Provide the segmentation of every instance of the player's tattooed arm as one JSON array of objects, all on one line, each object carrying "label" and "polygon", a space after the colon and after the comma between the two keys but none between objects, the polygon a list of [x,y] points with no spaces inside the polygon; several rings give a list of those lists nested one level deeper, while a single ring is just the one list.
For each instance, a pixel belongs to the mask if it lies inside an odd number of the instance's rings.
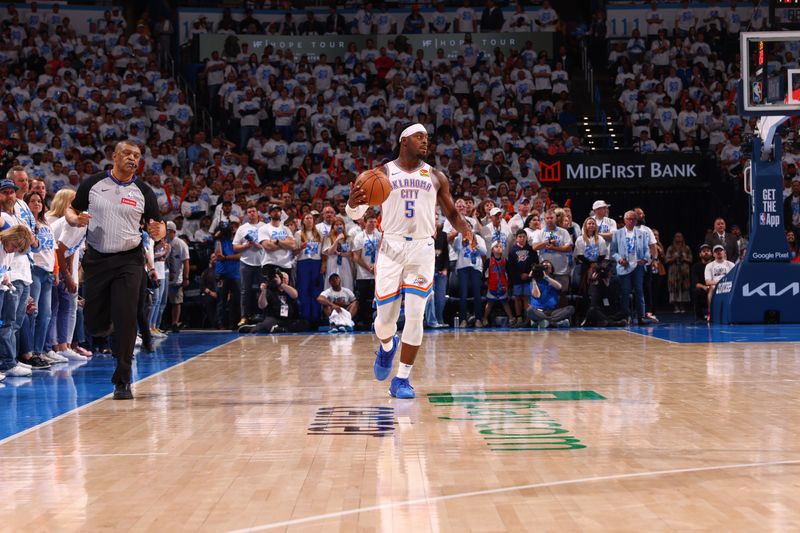
[{"label": "player's tattooed arm", "polygon": [[454,229],[463,235],[464,241],[471,241],[473,237],[472,234],[472,227],[462,215],[457,211],[450,192],[449,180],[440,170],[432,169],[433,175],[438,179],[439,185],[437,196],[437,201],[444,215],[450,222]]}]

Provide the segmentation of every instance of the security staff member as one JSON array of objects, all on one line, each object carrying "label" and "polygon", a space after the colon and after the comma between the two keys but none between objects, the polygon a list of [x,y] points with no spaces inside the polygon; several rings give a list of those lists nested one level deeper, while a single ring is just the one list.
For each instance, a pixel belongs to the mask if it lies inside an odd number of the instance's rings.
[{"label": "security staff member", "polygon": [[156,197],[151,188],[142,180],[137,179],[136,173],[141,155],[139,147],[132,141],[121,141],[116,145],[113,155],[113,169],[88,177],[79,187],[71,207],[66,216],[69,223],[76,226],[88,226],[87,247],[83,260],[85,305],[84,318],[87,329],[96,336],[105,336],[114,333],[114,344],[112,348],[117,360],[117,367],[111,379],[115,386],[114,399],[132,399],[131,383],[131,366],[137,331],[137,307],[144,264],[143,246],[140,225],[143,219],[147,221],[146,230],[155,241],[165,238],[166,229],[161,219]]}]

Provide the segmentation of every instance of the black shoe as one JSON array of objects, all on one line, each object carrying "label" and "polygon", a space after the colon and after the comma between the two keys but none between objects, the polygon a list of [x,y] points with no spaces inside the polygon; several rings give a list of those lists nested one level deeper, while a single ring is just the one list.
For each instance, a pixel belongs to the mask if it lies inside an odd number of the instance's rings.
[{"label": "black shoe", "polygon": [[50,368],[51,364],[44,360],[38,355],[33,355],[27,360],[20,361],[23,363],[31,367],[31,370],[46,370]]},{"label": "black shoe", "polygon": [[171,332],[174,333],[180,333],[180,326],[177,324],[173,324],[171,327]]},{"label": "black shoe", "polygon": [[113,398],[115,400],[128,400],[133,399],[133,395],[129,384],[117,384],[114,391]]},{"label": "black shoe", "polygon": [[153,341],[143,341],[142,346],[142,351],[146,352],[147,353],[151,353],[155,352],[155,348],[152,342]]},{"label": "black shoe", "polygon": [[238,332],[241,333],[252,333],[255,328],[256,328],[256,325],[252,325],[248,324],[242,326],[238,328]]}]

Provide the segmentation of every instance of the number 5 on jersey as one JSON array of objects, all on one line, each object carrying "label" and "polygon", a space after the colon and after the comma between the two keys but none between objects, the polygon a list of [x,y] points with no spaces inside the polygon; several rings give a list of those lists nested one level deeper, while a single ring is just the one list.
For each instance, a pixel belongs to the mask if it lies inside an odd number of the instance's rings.
[{"label": "number 5 on jersey", "polygon": [[413,218],[414,216],[414,207],[415,201],[413,200],[406,200],[405,203],[405,217],[408,218]]}]

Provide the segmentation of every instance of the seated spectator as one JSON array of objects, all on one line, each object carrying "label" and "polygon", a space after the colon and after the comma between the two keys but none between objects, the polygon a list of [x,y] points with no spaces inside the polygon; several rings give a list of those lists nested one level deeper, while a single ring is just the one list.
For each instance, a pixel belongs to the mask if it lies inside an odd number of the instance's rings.
[{"label": "seated spectator", "polygon": [[[705,284],[709,287],[708,292],[708,308],[710,309],[711,304],[717,283],[734,267],[734,263],[727,260],[726,256],[725,247],[720,244],[716,244],[712,250],[714,260],[709,262],[705,267],[704,275],[705,277]],[[710,311],[709,312],[709,321],[710,319]]]},{"label": "seated spectator", "polygon": [[321,306],[324,314],[329,319],[331,333],[340,332],[352,332],[354,325],[353,317],[357,316],[359,304],[352,290],[342,286],[342,281],[340,275],[336,273],[331,273],[328,278],[329,287],[322,292],[317,299]]},{"label": "seated spectator", "polygon": [[570,305],[559,307],[559,293],[562,289],[561,284],[553,277],[553,264],[545,259],[540,265],[535,265],[532,270],[533,280],[531,287],[530,307],[527,309],[526,316],[540,328],[545,329],[552,324],[556,327],[569,327],[571,318],[575,311],[574,307]]},{"label": "seated spectator", "polygon": [[694,263],[691,268],[691,275],[692,297],[696,319],[705,321],[708,317],[709,285],[707,285],[705,275],[705,269],[712,259],[712,251],[711,246],[707,244],[700,245],[698,256],[698,262]]},{"label": "seated spectator", "polygon": [[264,318],[260,323],[253,325],[244,325],[239,328],[239,333],[278,333],[307,331],[310,324],[306,321],[298,318],[298,308],[297,304],[298,292],[290,283],[288,274],[276,268],[267,272],[267,283],[261,283],[258,301],[258,307],[262,310]]}]

